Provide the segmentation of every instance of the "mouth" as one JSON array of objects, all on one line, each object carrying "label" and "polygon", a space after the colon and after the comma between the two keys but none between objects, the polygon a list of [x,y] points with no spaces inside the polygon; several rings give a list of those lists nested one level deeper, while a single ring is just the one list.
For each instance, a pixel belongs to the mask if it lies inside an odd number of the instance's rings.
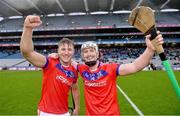
[{"label": "mouth", "polygon": [[88,61],[94,61],[95,58],[91,56],[90,56],[85,59]]},{"label": "mouth", "polygon": [[63,57],[66,59],[71,58],[68,56]]},{"label": "mouth", "polygon": [[68,60],[72,57],[68,56],[62,56],[62,59],[64,60]]}]

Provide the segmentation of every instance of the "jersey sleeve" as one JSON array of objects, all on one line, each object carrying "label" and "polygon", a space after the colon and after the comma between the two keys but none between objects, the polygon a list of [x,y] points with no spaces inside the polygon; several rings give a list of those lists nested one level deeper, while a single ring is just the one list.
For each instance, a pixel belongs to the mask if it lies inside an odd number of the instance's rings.
[{"label": "jersey sleeve", "polygon": [[46,62],[44,66],[42,68],[43,70],[47,70],[49,66],[50,67],[52,63],[52,60],[55,60],[49,57],[46,57]]},{"label": "jersey sleeve", "polygon": [[46,58],[46,62],[44,66],[42,68],[44,69],[48,66],[49,62],[49,60],[47,56]]},{"label": "jersey sleeve", "polygon": [[120,64],[114,63],[110,65],[113,65],[111,66],[113,69],[113,70],[116,74],[116,76],[119,76],[120,74],[119,70]]},{"label": "jersey sleeve", "polygon": [[117,64],[116,73],[117,76],[121,75],[120,74],[119,67],[120,69],[120,64]]}]

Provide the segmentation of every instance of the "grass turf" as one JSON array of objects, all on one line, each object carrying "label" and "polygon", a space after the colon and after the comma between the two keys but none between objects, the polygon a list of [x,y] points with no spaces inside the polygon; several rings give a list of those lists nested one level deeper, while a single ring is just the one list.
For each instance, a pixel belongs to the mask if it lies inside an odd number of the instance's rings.
[{"label": "grass turf", "polygon": [[[165,71],[155,71],[147,72],[143,71],[129,76],[121,77],[117,78],[117,83],[130,98],[145,115],[180,115],[180,102],[177,98],[170,82]],[[42,76],[41,71],[0,71],[0,115],[36,115],[37,107],[40,98],[41,92]],[[127,101],[118,90],[118,97],[120,106],[121,114],[124,115],[135,115],[137,114]],[[78,81],[81,95],[80,113],[81,115],[85,114],[85,109],[83,91],[82,79],[80,77]],[[176,70],[175,74],[180,86],[180,72]]]}]

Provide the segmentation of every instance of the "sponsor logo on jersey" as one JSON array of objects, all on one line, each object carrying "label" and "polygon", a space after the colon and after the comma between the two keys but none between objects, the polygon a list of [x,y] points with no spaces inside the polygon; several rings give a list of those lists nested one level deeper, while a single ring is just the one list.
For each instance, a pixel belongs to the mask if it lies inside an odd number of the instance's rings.
[{"label": "sponsor logo on jersey", "polygon": [[71,84],[73,83],[69,81],[65,78],[60,75],[59,75],[55,78],[61,81],[63,83],[69,86],[73,85]]},{"label": "sponsor logo on jersey", "polygon": [[107,84],[107,82],[106,81],[96,82],[91,82],[85,81],[85,85],[91,87],[97,87],[106,86]]},{"label": "sponsor logo on jersey", "polygon": [[102,70],[98,71],[100,72],[91,73],[87,71],[83,71],[82,76],[83,74],[83,78],[84,77],[88,80],[96,80],[107,75],[108,73],[106,71]]}]

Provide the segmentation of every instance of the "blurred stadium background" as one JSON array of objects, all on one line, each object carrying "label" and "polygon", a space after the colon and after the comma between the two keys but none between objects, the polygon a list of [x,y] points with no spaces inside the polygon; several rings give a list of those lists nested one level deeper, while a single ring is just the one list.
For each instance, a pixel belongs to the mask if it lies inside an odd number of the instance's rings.
[{"label": "blurred stadium background", "polygon": [[[23,21],[27,15],[40,15],[43,22],[39,28],[34,29],[33,38],[35,50],[45,55],[56,51],[58,42],[61,38],[66,37],[74,40],[76,51],[74,57],[76,61],[81,62],[80,49],[81,44],[86,41],[96,41],[100,47],[100,51],[102,54],[102,62],[111,62],[126,63],[131,62],[141,54],[146,47],[143,34],[128,24],[128,17],[132,9],[141,5],[151,7],[155,12],[156,22],[158,30],[160,30],[163,35],[165,43],[164,46],[165,51],[175,72],[176,78],[180,84],[180,4],[180,0],[0,0],[0,115],[14,114],[15,115],[36,114],[37,103],[39,102],[41,87],[41,73],[38,71],[27,71],[30,70],[40,70],[33,66],[24,59],[21,54],[19,48],[20,39],[23,27]],[[140,109],[146,116],[151,114],[160,115],[164,114],[171,115],[180,115],[180,104],[172,88],[158,56],[155,54],[151,62],[153,64],[144,69],[144,71],[132,76],[134,78],[120,78],[117,83]],[[130,114],[134,115],[138,114],[130,105],[120,92],[119,93],[120,104],[122,115]],[[84,104],[82,79],[79,79],[80,87],[82,95],[81,98],[81,109],[80,114],[84,115]],[[155,69],[159,71],[148,71]]]}]

